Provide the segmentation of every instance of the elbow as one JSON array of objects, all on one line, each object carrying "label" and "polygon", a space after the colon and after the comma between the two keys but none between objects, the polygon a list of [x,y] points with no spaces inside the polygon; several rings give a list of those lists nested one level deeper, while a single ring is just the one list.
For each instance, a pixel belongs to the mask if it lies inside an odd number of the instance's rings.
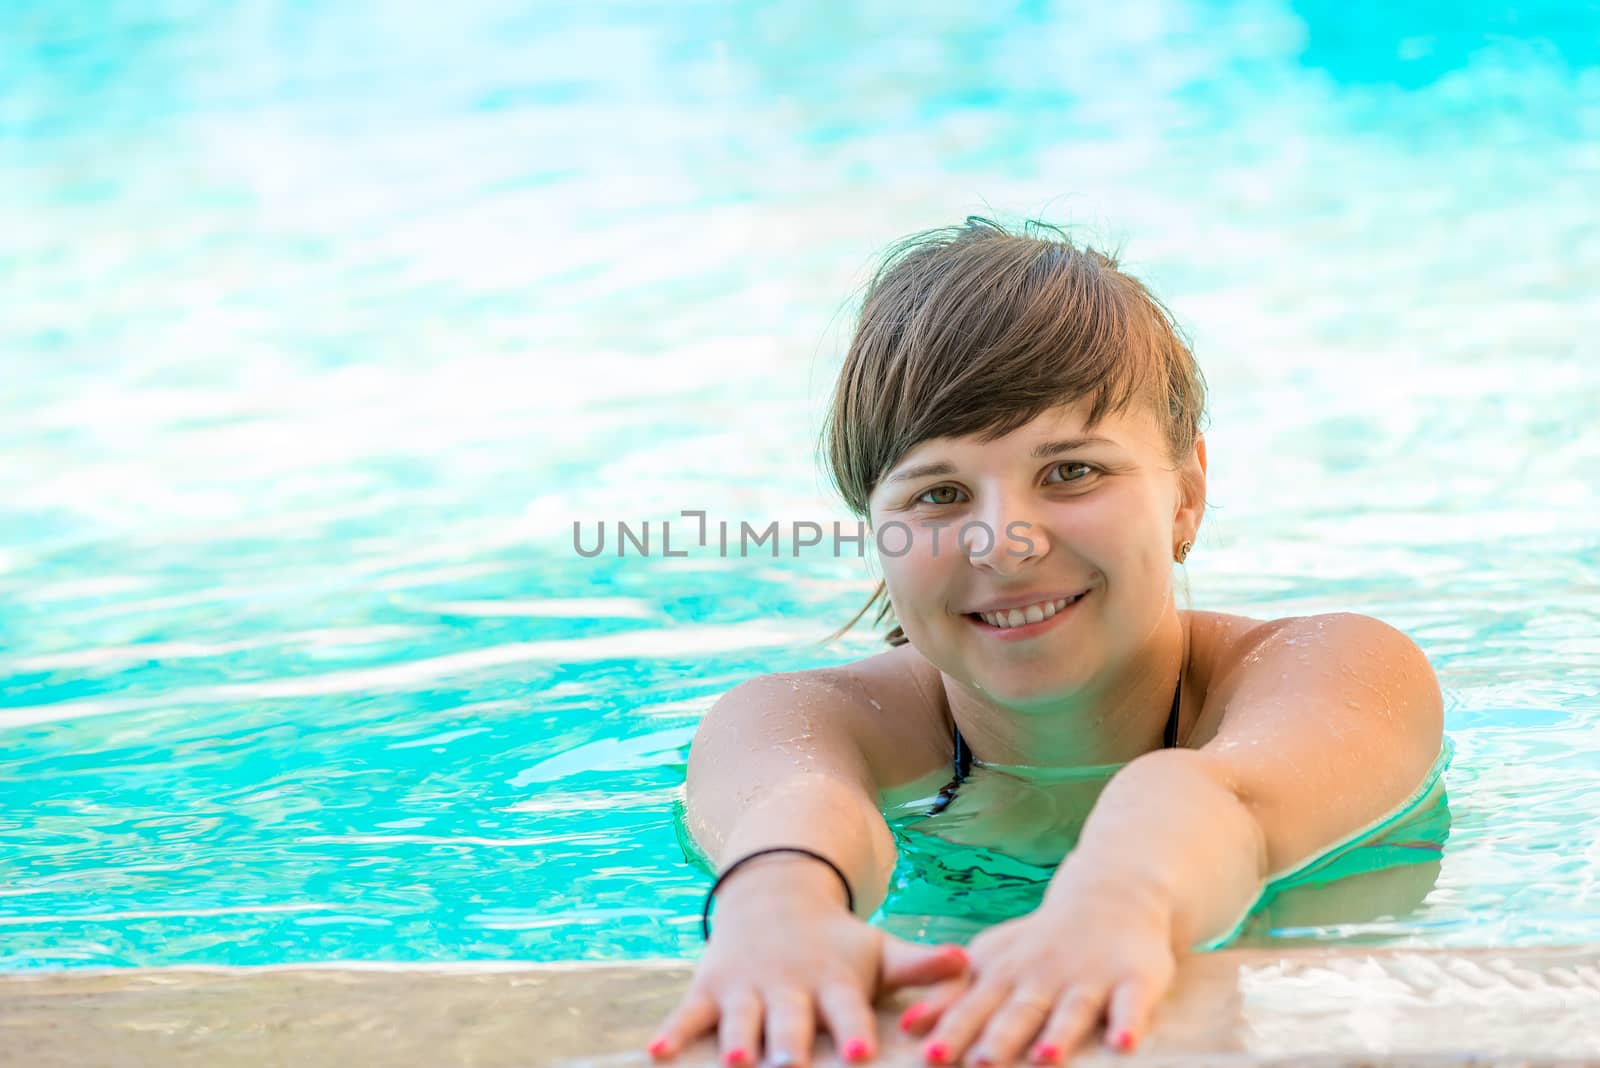
[{"label": "elbow", "polygon": [[1221,794],[1225,796],[1232,810],[1232,820],[1237,826],[1242,847],[1248,854],[1252,871],[1257,882],[1263,885],[1268,881],[1274,868],[1270,837],[1265,823],[1247,789],[1218,762],[1208,760],[1210,776]]},{"label": "elbow", "polygon": [[1190,760],[1208,785],[1215,800],[1213,804],[1217,824],[1229,829],[1228,839],[1235,857],[1243,856],[1254,879],[1261,886],[1267,882],[1273,869],[1272,846],[1266,823],[1243,779],[1225,762],[1204,751],[1168,751]]},{"label": "elbow", "polygon": [[1223,761],[1202,750],[1162,750],[1146,754],[1129,765],[1130,770],[1136,767],[1164,787],[1154,796],[1162,796],[1168,804],[1177,797],[1185,810],[1196,814],[1206,832],[1196,837],[1211,843],[1212,863],[1220,866],[1213,870],[1228,870],[1251,876],[1259,885],[1267,882],[1272,860],[1269,835],[1252,797],[1232,769]]}]

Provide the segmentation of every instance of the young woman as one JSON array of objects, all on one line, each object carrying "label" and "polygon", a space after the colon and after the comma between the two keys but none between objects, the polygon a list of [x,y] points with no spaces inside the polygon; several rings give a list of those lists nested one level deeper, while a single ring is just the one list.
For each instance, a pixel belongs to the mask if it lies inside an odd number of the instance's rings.
[{"label": "young woman", "polygon": [[[877,536],[885,581],[867,606],[895,619],[889,651],[843,667],[759,677],[726,694],[703,719],[690,754],[687,789],[689,829],[720,872],[713,931],[690,988],[649,1049],[662,1060],[714,1027],[725,1064],[808,1063],[819,1026],[851,1062],[877,1054],[873,998],[898,986],[932,985],[900,1025],[923,1038],[927,1064],[1057,1063],[1100,1026],[1112,1049],[1134,1048],[1188,949],[1231,932],[1272,878],[1356,837],[1407,805],[1441,751],[1441,694],[1432,668],[1411,640],[1380,621],[1350,613],[1266,621],[1177,607],[1171,573],[1196,543],[1205,507],[1204,382],[1163,307],[1111,259],[1037,226],[1016,234],[981,219],[915,237],[896,248],[871,284],[832,404],[825,447],[837,488]],[[1085,814],[1067,817],[1075,841],[1034,912],[986,929],[963,950],[904,942],[864,922],[882,901],[897,852],[879,800],[910,783],[952,781],[931,800],[933,833],[974,762],[1049,768],[1123,764]],[[1004,849],[1015,823],[984,828],[981,811],[962,825]]]}]

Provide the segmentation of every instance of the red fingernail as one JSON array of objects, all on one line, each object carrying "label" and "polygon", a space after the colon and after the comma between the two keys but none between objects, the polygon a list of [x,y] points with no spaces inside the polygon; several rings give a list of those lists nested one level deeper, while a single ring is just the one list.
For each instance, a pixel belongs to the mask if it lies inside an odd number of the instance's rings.
[{"label": "red fingernail", "polygon": [[747,1051],[741,1048],[736,1048],[725,1055],[724,1060],[724,1064],[731,1068],[738,1068],[747,1063],[749,1059],[749,1055]]},{"label": "red fingernail", "polygon": [[924,1049],[924,1059],[931,1065],[944,1065],[951,1054],[946,1043],[936,1041],[928,1044]]},{"label": "red fingernail", "polygon": [[1060,1048],[1052,1044],[1041,1044],[1034,1049],[1033,1056],[1036,1062],[1048,1064],[1054,1064],[1061,1058]]},{"label": "red fingernail", "polygon": [[899,1028],[904,1032],[909,1032],[915,1024],[928,1011],[925,1003],[915,1003],[904,1011],[899,1022]]},{"label": "red fingernail", "polygon": [[952,945],[945,948],[942,953],[943,956],[953,961],[958,962],[964,969],[969,963],[969,959],[965,951],[959,946]]},{"label": "red fingernail", "polygon": [[1120,1050],[1125,1052],[1130,1051],[1134,1048],[1136,1041],[1134,1034],[1130,1031],[1124,1030],[1117,1035],[1115,1041],[1115,1046]]},{"label": "red fingernail", "polygon": [[648,1048],[648,1054],[653,1058],[658,1058],[663,1056],[666,1052],[669,1044],[667,1038],[658,1038],[651,1043]]},{"label": "red fingernail", "polygon": [[869,1057],[869,1047],[863,1039],[857,1038],[847,1043],[844,1049],[844,1059],[852,1062],[864,1060]]}]

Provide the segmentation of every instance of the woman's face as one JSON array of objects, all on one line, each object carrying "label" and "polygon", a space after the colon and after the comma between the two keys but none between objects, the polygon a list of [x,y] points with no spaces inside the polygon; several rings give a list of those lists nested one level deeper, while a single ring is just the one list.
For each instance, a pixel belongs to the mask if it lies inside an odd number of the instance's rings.
[{"label": "woman's face", "polygon": [[891,602],[908,640],[936,667],[999,703],[1026,708],[1078,690],[1137,656],[1172,605],[1170,580],[1174,549],[1184,540],[1193,540],[1204,508],[1204,440],[1180,470],[1172,470],[1163,432],[1143,404],[1105,418],[1092,431],[1085,426],[1085,401],[1049,411],[1004,437],[986,443],[972,437],[927,440],[903,456],[874,489],[868,504]]}]

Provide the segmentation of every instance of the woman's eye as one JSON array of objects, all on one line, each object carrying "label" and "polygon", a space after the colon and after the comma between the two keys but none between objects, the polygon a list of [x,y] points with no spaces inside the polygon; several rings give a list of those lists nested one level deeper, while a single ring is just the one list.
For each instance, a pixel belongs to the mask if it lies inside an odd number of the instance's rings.
[{"label": "woman's eye", "polygon": [[937,505],[954,504],[960,491],[954,486],[940,486],[926,491],[917,498],[917,502]]},{"label": "woman's eye", "polygon": [[[1087,473],[1092,473],[1095,469],[1090,465],[1075,461],[1070,461],[1055,465],[1052,469],[1052,477],[1072,468],[1080,468]],[[1059,482],[1071,482],[1084,481],[1083,477],[1069,477],[1064,476],[1057,478],[1053,477],[1046,481]]]},{"label": "woman's eye", "polygon": [[[1093,465],[1076,461],[1069,461],[1054,465],[1047,482],[1058,484],[1084,482],[1087,476],[1094,474],[1097,470]],[[943,485],[925,491],[916,498],[916,503],[938,506],[956,504],[961,500],[962,492],[957,486]],[[1081,473],[1076,475],[1064,474],[1072,469],[1081,469]]]}]

